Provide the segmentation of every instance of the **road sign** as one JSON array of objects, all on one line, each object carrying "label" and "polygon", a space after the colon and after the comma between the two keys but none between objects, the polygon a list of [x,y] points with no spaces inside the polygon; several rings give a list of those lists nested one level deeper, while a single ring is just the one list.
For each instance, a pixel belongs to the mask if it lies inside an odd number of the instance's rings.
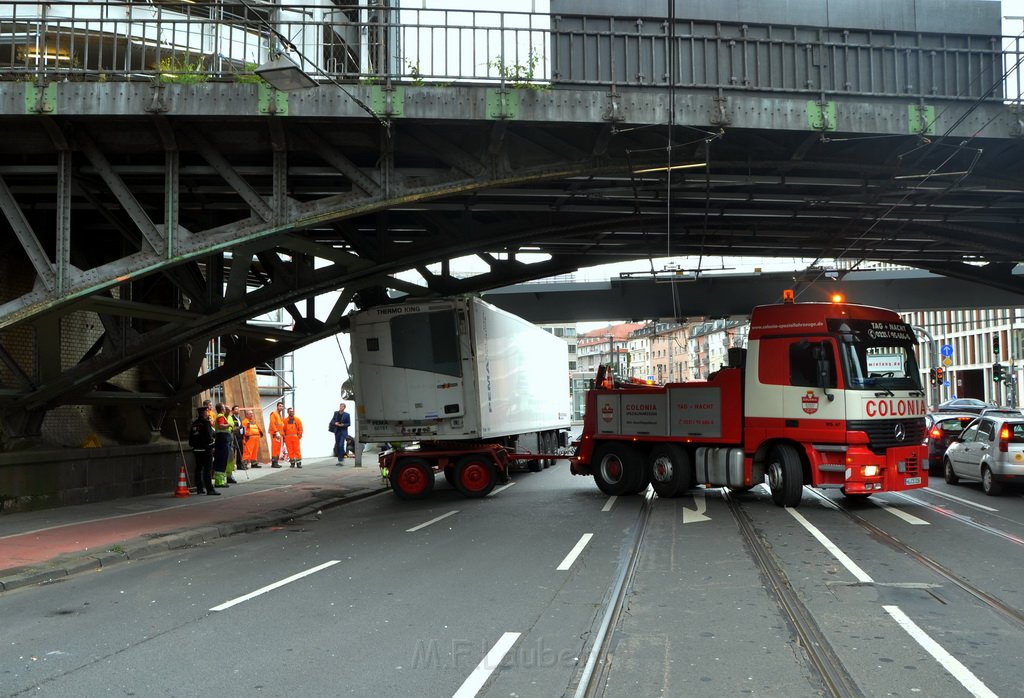
[{"label": "road sign", "polygon": [[940,349],[940,354],[944,357],[951,357],[953,354],[953,346],[949,344],[943,344]]},{"label": "road sign", "polygon": [[942,359],[942,364],[947,367],[951,366],[952,362],[953,361],[949,358],[947,357]]}]

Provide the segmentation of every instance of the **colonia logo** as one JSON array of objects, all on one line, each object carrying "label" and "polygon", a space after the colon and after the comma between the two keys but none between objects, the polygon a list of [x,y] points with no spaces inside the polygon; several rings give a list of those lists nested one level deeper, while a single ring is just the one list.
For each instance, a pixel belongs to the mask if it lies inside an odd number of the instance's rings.
[{"label": "colonia logo", "polygon": [[807,391],[805,395],[801,399],[802,408],[805,413],[809,414],[813,414],[819,409],[819,397],[812,391]]},{"label": "colonia logo", "polygon": [[603,421],[607,423],[611,422],[614,416],[614,409],[610,403],[605,403],[601,409],[601,413]]},{"label": "colonia logo", "polygon": [[926,414],[926,406],[924,400],[889,399],[876,400],[872,399],[865,402],[865,409],[867,417],[895,417],[922,416]]}]

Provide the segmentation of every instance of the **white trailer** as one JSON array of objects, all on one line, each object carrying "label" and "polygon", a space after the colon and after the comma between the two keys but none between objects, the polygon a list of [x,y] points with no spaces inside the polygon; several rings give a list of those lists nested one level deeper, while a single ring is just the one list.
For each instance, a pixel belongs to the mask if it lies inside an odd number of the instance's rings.
[{"label": "white trailer", "polygon": [[570,425],[570,401],[568,377],[568,348],[564,341],[522,319],[470,296],[439,300],[406,302],[374,308],[350,315],[353,358],[353,383],[356,391],[359,441],[403,444],[402,448],[382,453],[382,465],[397,495],[408,500],[425,496],[432,489],[434,472],[440,472],[467,496],[483,496],[507,476],[508,463],[526,459],[536,471],[552,460]]}]

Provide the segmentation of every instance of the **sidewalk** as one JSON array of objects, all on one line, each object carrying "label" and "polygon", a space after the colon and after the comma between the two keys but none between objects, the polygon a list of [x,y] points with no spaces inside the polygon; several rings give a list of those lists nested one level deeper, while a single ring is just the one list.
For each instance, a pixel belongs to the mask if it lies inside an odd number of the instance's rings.
[{"label": "sidewalk", "polygon": [[37,511],[0,515],[0,592],[42,583],[84,571],[94,570],[174,549],[195,546],[214,539],[271,526],[388,489],[381,477],[375,451],[362,454],[362,467],[356,468],[351,457],[339,468],[334,457],[304,460],[302,469],[268,467],[234,472],[238,484],[220,490],[220,497],[193,494],[188,497],[174,497],[174,492]]}]

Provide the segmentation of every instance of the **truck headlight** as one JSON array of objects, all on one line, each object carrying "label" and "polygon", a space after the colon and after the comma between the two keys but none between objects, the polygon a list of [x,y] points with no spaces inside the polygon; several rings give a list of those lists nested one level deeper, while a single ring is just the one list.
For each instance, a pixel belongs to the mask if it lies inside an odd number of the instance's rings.
[{"label": "truck headlight", "polygon": [[876,465],[863,466],[863,473],[864,477],[873,477],[878,475],[879,469],[880,468]]}]

